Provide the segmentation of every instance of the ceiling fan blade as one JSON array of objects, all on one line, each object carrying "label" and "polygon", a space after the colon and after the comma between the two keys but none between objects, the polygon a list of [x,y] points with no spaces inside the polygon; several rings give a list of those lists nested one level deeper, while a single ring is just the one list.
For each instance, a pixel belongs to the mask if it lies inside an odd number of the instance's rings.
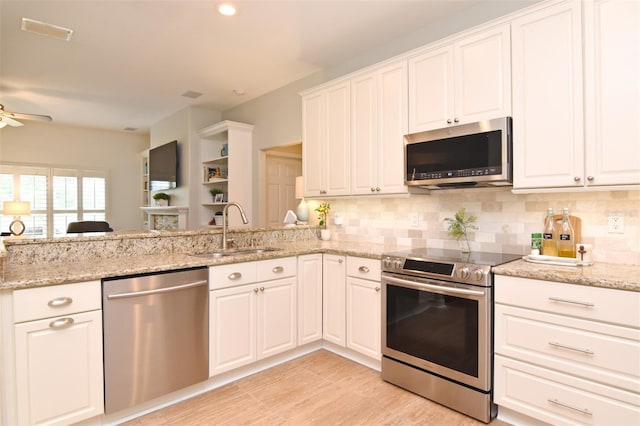
[{"label": "ceiling fan blade", "polygon": [[13,127],[16,127],[23,126],[23,123],[20,122],[6,115],[0,115],[0,122],[3,122]]},{"label": "ceiling fan blade", "polygon": [[9,112],[5,112],[5,116],[9,116],[9,117],[17,119],[32,120],[39,121],[50,122],[52,121],[52,117],[46,115],[42,115],[22,113]]}]

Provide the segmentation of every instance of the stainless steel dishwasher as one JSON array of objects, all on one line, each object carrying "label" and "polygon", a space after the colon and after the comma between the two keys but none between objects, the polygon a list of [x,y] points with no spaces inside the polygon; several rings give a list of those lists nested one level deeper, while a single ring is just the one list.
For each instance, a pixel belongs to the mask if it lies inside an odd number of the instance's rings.
[{"label": "stainless steel dishwasher", "polygon": [[208,379],[208,272],[206,268],[198,268],[122,278],[103,280],[104,361],[105,387],[105,412],[109,414],[138,404]]}]

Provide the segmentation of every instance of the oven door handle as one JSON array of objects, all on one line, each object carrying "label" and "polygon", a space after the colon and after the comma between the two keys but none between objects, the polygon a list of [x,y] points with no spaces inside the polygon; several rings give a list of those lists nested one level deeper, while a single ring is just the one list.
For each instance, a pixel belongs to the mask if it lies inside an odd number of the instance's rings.
[{"label": "oven door handle", "polygon": [[432,290],[436,290],[449,293],[450,294],[468,295],[479,296],[485,296],[485,292],[483,291],[472,290],[456,288],[425,283],[405,280],[387,276],[383,276],[381,281],[400,285],[407,286],[418,289]]}]

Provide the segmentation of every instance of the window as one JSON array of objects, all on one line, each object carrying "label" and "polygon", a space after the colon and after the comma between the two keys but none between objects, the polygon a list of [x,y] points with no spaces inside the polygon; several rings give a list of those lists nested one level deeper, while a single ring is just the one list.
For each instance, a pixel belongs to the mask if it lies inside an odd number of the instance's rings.
[{"label": "window", "polygon": [[[8,165],[0,165],[0,210],[2,207],[1,202],[14,200],[27,201],[31,202],[31,215],[21,218],[26,227],[25,234],[35,238],[48,238],[65,235],[68,223],[80,220],[106,220],[106,189],[107,185],[106,172],[101,171]],[[0,219],[0,229],[6,232],[13,217],[2,215]]]}]

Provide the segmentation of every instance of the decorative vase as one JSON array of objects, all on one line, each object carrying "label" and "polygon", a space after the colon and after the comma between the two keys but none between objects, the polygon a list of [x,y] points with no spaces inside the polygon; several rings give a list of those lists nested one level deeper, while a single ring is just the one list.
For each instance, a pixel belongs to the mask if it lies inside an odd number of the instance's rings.
[{"label": "decorative vase", "polygon": [[169,202],[169,200],[163,199],[154,200],[156,201],[156,206],[160,207],[164,207],[168,206]]},{"label": "decorative vase", "polygon": [[321,238],[322,240],[326,241],[330,240],[331,236],[331,231],[326,229],[322,229],[320,230]]},{"label": "decorative vase", "polygon": [[460,248],[461,253],[466,254],[471,252],[471,249],[470,244],[467,238],[460,238],[462,239],[458,240]]},{"label": "decorative vase", "polygon": [[222,226],[223,224],[223,216],[221,215],[215,215],[214,217],[215,225],[218,226]]}]

